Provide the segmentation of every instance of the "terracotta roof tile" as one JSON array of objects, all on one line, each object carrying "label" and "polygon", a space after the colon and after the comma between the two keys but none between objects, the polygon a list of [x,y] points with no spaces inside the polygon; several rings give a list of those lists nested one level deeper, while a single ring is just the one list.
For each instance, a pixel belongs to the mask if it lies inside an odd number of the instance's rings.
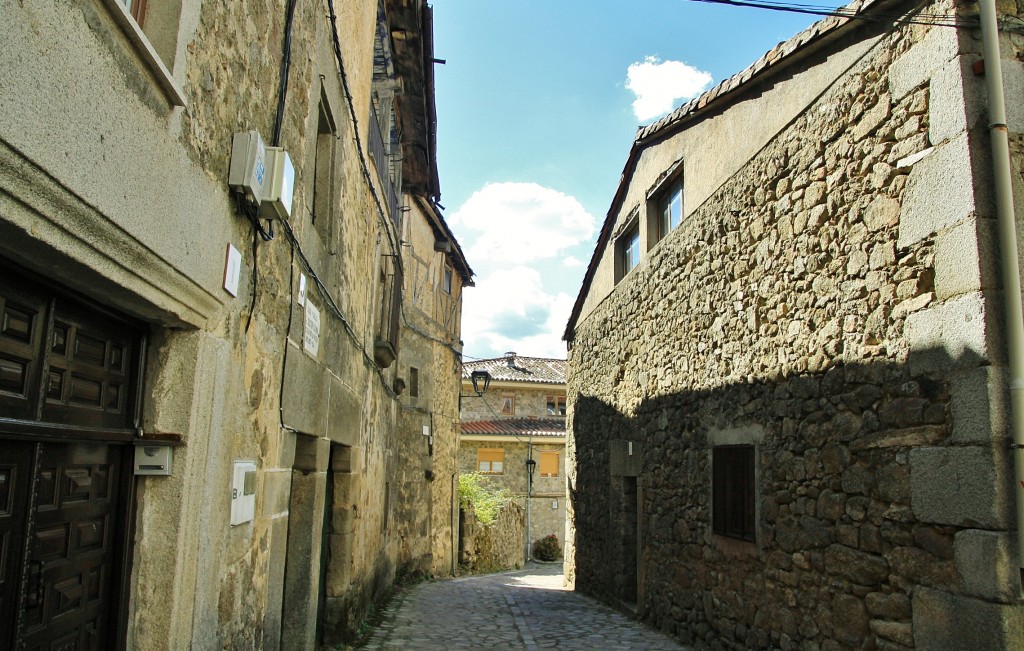
[{"label": "terracotta roof tile", "polygon": [[490,373],[492,380],[514,382],[525,382],[549,384],[566,384],[566,360],[560,359],[528,357],[513,354],[502,357],[465,362],[463,366],[463,379],[469,379],[473,370],[484,370]]},{"label": "terracotta roof tile", "polygon": [[463,434],[484,435],[549,437],[561,437],[565,435],[565,418],[538,418],[534,419],[518,418],[513,419],[474,421],[466,421],[461,423]]}]

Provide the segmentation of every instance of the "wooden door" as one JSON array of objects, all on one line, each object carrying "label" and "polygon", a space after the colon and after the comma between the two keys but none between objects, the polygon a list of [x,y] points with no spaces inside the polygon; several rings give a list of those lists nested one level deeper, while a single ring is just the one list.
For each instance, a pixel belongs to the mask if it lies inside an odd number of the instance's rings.
[{"label": "wooden door", "polygon": [[132,451],[135,385],[141,334],[137,326],[0,264],[0,649],[93,650],[117,648],[117,616],[121,609],[122,565],[128,551],[126,526],[131,477],[123,468]]},{"label": "wooden door", "polygon": [[116,573],[118,478],[120,467],[119,446],[93,443],[47,444],[40,444],[28,538],[25,587],[23,591],[18,634],[20,647],[30,651],[41,649],[96,650],[107,648],[112,579]]}]

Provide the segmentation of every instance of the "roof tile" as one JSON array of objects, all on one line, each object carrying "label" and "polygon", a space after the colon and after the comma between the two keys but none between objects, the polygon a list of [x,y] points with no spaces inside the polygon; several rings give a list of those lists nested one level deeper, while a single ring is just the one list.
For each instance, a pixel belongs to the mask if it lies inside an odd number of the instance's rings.
[{"label": "roof tile", "polygon": [[481,421],[465,421],[461,423],[463,434],[484,435],[509,436],[560,437],[565,436],[565,418],[539,418],[533,419],[519,418],[517,419],[487,420]]},{"label": "roof tile", "polygon": [[561,359],[528,357],[512,354],[503,357],[464,362],[463,367],[463,379],[469,379],[472,372],[478,370],[484,370],[491,374],[492,380],[512,382],[522,382],[552,384],[566,384],[566,360]]}]

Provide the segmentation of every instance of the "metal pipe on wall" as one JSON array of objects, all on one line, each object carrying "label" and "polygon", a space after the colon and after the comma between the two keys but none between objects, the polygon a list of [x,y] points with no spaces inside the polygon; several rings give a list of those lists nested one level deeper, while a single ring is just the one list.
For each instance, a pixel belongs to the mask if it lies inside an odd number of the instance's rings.
[{"label": "metal pipe on wall", "polygon": [[1022,584],[1024,584],[1024,312],[1022,308],[1016,226],[1012,192],[1010,151],[1001,65],[997,13],[995,0],[980,0],[979,5],[984,59],[997,221],[1001,255],[1000,262],[1004,291],[1012,438],[1011,451],[1014,463],[1016,503],[1017,552]]}]

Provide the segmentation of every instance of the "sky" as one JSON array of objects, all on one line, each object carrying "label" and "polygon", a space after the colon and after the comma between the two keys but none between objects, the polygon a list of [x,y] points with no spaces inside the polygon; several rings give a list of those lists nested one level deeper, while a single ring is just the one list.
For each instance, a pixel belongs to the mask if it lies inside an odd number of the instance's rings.
[{"label": "sky", "polygon": [[446,62],[435,66],[439,172],[444,213],[475,274],[476,286],[464,290],[462,333],[465,359],[497,357],[510,350],[526,356],[565,358],[566,350],[562,336],[638,126],[650,123],[751,64],[767,51],[814,22],[815,16],[675,0],[433,0],[435,57]]}]

